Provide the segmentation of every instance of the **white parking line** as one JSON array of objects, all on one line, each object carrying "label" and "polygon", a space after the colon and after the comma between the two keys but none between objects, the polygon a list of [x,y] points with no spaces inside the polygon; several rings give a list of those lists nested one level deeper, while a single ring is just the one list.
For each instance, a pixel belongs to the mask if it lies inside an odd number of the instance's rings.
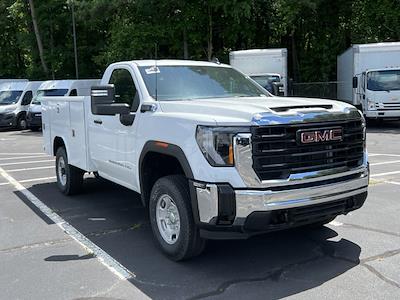
[{"label": "white parking line", "polygon": [[[27,183],[39,181],[44,181],[53,180],[57,178],[53,176],[54,177],[47,177],[37,178],[22,180],[19,181],[19,183]],[[0,186],[7,185],[11,184],[8,182],[5,183],[0,183]]]},{"label": "white parking line", "polygon": [[369,165],[371,166],[376,166],[380,165],[391,164],[400,163],[400,160],[395,160],[397,161],[389,161],[385,162],[373,163]]},{"label": "white parking line", "polygon": [[389,181],[385,181],[385,183],[387,183],[395,185],[399,185],[400,187],[400,182]]},{"label": "white parking line", "polygon": [[29,158],[43,158],[47,156],[45,155],[37,155],[35,156],[20,156],[14,157],[0,158],[0,161],[11,160],[15,160]]},{"label": "white parking line", "polygon": [[54,160],[55,159],[51,159],[49,160],[32,161],[16,162],[12,163],[0,164],[1,167],[15,165],[28,164],[32,164],[46,162],[53,162]]},{"label": "white parking line", "polygon": [[25,168],[17,169],[5,170],[8,172],[19,172],[35,170],[48,169],[53,169],[56,167],[52,166],[44,166],[42,167]]},{"label": "white parking line", "polygon": [[66,221],[47,206],[34,195],[29,191],[19,182],[9,175],[5,170],[0,167],[0,174],[12,185],[19,191],[34,205],[49,218],[56,224],[65,232],[98,258],[98,260],[115,274],[121,279],[128,280],[137,276],[131,272],[107,253],[99,247],[92,242],[84,235]]},{"label": "white parking line", "polygon": [[371,177],[379,177],[383,176],[390,175],[400,174],[400,171],[395,171],[391,172],[381,173],[376,174],[372,174]]},{"label": "white parking line", "polygon": [[400,157],[400,155],[392,154],[368,154],[369,157],[380,156],[387,156],[396,157]]},{"label": "white parking line", "polygon": [[6,153],[0,153],[0,155],[7,155],[5,156],[10,155],[46,155],[46,154],[42,152],[40,153],[12,153],[8,152]]}]

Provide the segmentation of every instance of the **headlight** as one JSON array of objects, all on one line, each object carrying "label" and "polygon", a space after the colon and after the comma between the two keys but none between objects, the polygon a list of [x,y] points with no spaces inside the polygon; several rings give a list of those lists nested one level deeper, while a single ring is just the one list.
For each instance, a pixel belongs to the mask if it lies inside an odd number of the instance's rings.
[{"label": "headlight", "polygon": [[196,139],[201,151],[206,159],[211,165],[216,167],[223,166],[234,166],[233,142],[233,138],[236,134],[241,133],[245,133],[250,131],[248,127],[218,127],[198,126],[196,133]]},{"label": "headlight", "polygon": [[369,110],[375,110],[375,102],[370,100],[368,100],[368,105],[367,103],[368,109]]}]

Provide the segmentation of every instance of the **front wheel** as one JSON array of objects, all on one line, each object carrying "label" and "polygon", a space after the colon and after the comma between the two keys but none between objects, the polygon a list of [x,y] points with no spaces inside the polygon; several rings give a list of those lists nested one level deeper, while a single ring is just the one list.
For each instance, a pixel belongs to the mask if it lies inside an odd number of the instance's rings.
[{"label": "front wheel", "polygon": [[28,129],[27,128],[27,122],[25,116],[20,116],[17,121],[17,129],[22,130]]},{"label": "front wheel", "polygon": [[179,175],[172,175],[161,178],[157,181],[152,190],[150,198],[149,207],[151,227],[157,243],[161,250],[171,259],[175,261],[185,260],[198,255],[203,251],[205,244],[205,240],[200,237],[199,230],[194,222],[191,208],[189,188],[187,179],[183,176]]},{"label": "front wheel", "polygon": [[79,193],[81,189],[83,182],[83,178],[84,172],[78,168],[68,164],[68,159],[67,154],[65,148],[59,147],[56,153],[56,166],[57,184],[61,192],[66,195],[71,195]]}]

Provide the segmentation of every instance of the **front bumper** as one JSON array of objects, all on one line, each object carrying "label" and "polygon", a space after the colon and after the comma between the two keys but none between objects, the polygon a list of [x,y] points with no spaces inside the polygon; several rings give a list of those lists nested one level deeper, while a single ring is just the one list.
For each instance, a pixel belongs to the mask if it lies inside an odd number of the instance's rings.
[{"label": "front bumper", "polygon": [[400,110],[385,110],[381,109],[383,110],[369,111],[365,111],[365,116],[368,118],[385,118],[400,119]]},{"label": "front bumper", "polygon": [[42,120],[41,113],[28,113],[27,116],[26,120],[27,120],[28,127],[41,127],[42,125]]},{"label": "front bumper", "polygon": [[[259,233],[295,227],[328,219],[361,207],[366,199],[368,184],[368,170],[365,166],[360,172],[333,179],[305,184],[301,184],[262,189],[234,189],[228,185],[220,184],[208,184],[193,182],[193,187],[197,201],[199,218],[198,222],[203,236],[207,238],[244,238]],[[299,210],[301,215],[299,219]]]},{"label": "front bumper", "polygon": [[12,113],[10,114],[0,114],[0,127],[14,127],[16,124],[16,115]]}]

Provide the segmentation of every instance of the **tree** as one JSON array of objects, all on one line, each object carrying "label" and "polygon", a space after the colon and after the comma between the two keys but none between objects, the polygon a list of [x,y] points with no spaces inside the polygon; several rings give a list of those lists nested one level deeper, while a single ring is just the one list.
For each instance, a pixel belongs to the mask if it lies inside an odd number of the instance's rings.
[{"label": "tree", "polygon": [[42,41],[39,29],[35,12],[35,8],[34,5],[33,0],[28,0],[32,19],[32,22],[36,39],[38,49],[41,62],[43,70],[47,76],[49,72],[44,56],[44,53]]}]

